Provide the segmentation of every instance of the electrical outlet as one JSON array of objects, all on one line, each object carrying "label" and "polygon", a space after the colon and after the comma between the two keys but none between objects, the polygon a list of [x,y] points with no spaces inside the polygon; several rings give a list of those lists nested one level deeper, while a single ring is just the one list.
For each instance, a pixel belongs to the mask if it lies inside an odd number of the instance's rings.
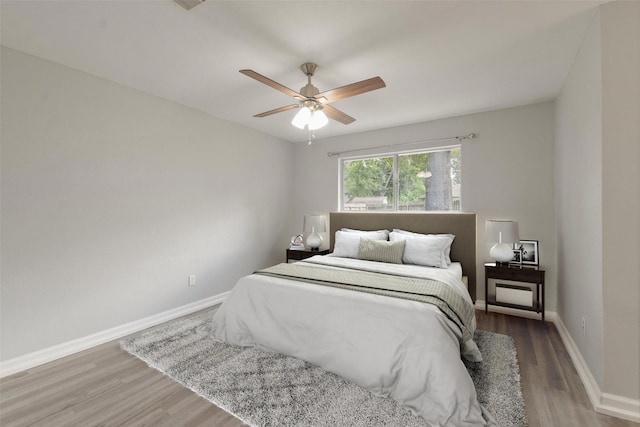
[{"label": "electrical outlet", "polygon": [[586,322],[585,317],[582,317],[582,329],[583,335],[586,335]]},{"label": "electrical outlet", "polygon": [[196,284],[196,276],[194,275],[189,275],[188,280],[188,286],[195,286]]}]

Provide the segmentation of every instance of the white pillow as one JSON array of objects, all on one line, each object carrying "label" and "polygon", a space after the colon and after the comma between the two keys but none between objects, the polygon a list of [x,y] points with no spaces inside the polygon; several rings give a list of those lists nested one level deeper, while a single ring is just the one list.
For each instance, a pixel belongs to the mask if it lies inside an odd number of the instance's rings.
[{"label": "white pillow", "polygon": [[362,232],[344,231],[340,230],[335,232],[335,241],[332,256],[352,258],[358,258],[360,240],[362,237],[374,240],[387,240],[386,236],[382,233],[374,232]]},{"label": "white pillow", "polygon": [[353,229],[346,228],[342,228],[341,231],[352,233],[358,233],[363,234],[367,238],[377,240],[388,240],[389,230],[384,230],[368,231]]},{"label": "white pillow", "polygon": [[390,233],[390,241],[406,240],[402,263],[441,268],[447,268],[449,264],[447,261],[446,253],[453,241],[452,235],[423,235],[400,233],[395,231]]},{"label": "white pillow", "polygon": [[445,251],[445,254],[447,265],[450,265],[452,261],[450,260],[451,245],[454,239],[455,239],[455,235],[451,234],[422,234],[403,230],[397,229],[393,229],[393,232],[397,232],[397,233],[410,235],[417,236],[445,236],[451,239],[451,242]]}]

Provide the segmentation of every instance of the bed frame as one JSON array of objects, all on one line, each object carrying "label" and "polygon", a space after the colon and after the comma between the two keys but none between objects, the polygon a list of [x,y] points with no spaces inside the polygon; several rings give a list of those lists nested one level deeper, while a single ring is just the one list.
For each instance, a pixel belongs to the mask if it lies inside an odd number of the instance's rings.
[{"label": "bed frame", "polygon": [[382,212],[330,212],[330,249],[333,250],[335,232],[343,228],[349,228],[362,230],[399,229],[426,234],[450,233],[456,236],[451,248],[451,259],[461,263],[464,275],[468,277],[468,289],[474,304],[476,297],[476,213],[441,213],[413,212],[394,213]]}]

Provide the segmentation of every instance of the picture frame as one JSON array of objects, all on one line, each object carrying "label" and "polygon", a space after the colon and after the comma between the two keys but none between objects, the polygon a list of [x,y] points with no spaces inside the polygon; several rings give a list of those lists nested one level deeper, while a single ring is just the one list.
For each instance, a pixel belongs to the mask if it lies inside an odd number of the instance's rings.
[{"label": "picture frame", "polygon": [[513,249],[521,251],[521,264],[526,265],[539,265],[539,246],[537,240],[520,240],[519,244],[514,244]]},{"label": "picture frame", "polygon": [[519,248],[515,249],[513,249],[513,257],[511,261],[509,261],[509,264],[514,265],[521,265],[522,263],[522,250]]}]

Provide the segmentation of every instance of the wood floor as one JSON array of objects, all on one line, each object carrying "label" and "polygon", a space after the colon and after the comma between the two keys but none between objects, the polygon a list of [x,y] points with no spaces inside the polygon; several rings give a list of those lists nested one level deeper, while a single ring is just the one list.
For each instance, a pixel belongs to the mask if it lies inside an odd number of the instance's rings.
[{"label": "wood floor", "polygon": [[[121,350],[116,341],[0,380],[0,423],[1,427],[18,426],[210,426],[232,427],[244,425],[240,421]],[[516,343],[529,426],[595,427],[600,426],[639,426],[637,424],[598,414],[592,410],[585,391],[555,328],[551,323],[477,311],[478,328],[511,335]]]},{"label": "wood floor", "polygon": [[520,368],[521,384],[526,406],[528,425],[532,427],[554,426],[569,427],[616,427],[639,426],[639,424],[596,413],[593,409],[580,379],[553,323],[493,313],[486,314],[482,311],[475,310],[479,329],[510,335],[515,341]]}]

